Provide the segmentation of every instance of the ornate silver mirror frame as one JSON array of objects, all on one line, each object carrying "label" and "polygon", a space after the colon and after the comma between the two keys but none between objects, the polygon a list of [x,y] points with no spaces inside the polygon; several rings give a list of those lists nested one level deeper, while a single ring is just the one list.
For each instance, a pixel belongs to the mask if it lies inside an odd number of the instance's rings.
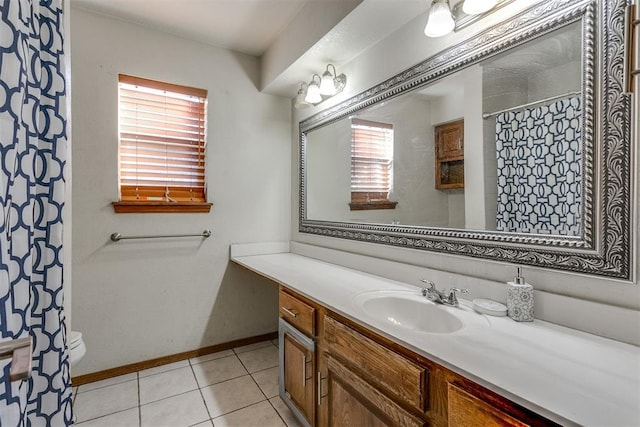
[{"label": "ornate silver mirror frame", "polygon": [[[545,0],[461,43],[445,50],[369,89],[337,105],[300,122],[300,185],[299,232],[482,258],[628,280],[632,279],[631,192],[632,163],[631,130],[631,95],[624,93],[623,80],[624,25],[626,1],[622,0]],[[583,82],[582,86],[584,139],[583,144],[584,162],[583,191],[585,204],[582,236],[574,237],[531,235],[424,227],[337,222],[306,219],[306,132],[336,121],[372,105],[434,82],[446,75],[563,26],[581,20],[583,36]]]}]

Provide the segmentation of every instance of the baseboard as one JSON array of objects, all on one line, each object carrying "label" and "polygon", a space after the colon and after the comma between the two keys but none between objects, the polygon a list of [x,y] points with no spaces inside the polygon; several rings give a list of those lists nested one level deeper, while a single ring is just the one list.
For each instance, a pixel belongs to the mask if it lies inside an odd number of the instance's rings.
[{"label": "baseboard", "polygon": [[234,348],[259,342],[278,338],[278,331],[266,334],[235,340],[198,349],[134,363],[97,372],[72,377],[72,386],[77,386],[118,376],[142,370],[200,356]]}]

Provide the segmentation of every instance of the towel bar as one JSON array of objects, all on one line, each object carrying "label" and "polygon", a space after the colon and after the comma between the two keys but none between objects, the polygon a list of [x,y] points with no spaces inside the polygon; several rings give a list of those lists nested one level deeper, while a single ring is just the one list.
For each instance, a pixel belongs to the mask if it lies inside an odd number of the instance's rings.
[{"label": "towel bar", "polygon": [[211,236],[212,234],[211,230],[206,229],[202,233],[198,234],[186,234],[164,235],[151,235],[129,236],[124,236],[117,232],[110,234],[110,241],[117,242],[121,240],[138,239],[168,238],[191,237],[200,237],[207,238]]}]

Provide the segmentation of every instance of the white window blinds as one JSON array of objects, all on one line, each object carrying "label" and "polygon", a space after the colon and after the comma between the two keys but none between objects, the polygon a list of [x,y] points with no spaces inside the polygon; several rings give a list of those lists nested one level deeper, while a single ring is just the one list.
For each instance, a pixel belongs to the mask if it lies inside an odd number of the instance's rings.
[{"label": "white window blinds", "polygon": [[393,125],[357,119],[352,119],[351,169],[351,189],[353,202],[364,202],[380,200],[387,200],[392,187],[393,179]]},{"label": "white window blinds", "polygon": [[119,115],[120,137],[119,164],[121,201],[206,202],[205,175],[205,127],[207,91],[124,75],[119,75]]}]

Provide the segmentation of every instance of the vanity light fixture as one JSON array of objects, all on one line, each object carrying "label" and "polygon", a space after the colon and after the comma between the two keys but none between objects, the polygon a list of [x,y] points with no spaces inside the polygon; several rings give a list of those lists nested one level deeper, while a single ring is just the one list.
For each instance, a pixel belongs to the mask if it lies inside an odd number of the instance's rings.
[{"label": "vanity light fixture", "polygon": [[464,21],[474,21],[470,17],[476,15],[481,15],[496,7],[499,3],[503,5],[511,1],[501,0],[465,0],[456,4],[452,10],[448,0],[432,0],[424,32],[427,37],[440,37],[448,34],[459,26]]},{"label": "vanity light fixture", "polygon": [[313,74],[312,78],[307,88],[307,93],[305,97],[305,102],[312,104],[316,104],[322,101],[322,97],[320,91],[319,85],[315,79],[317,77],[319,82],[322,80],[318,74]]},{"label": "vanity light fixture", "polygon": [[[294,104],[294,108],[302,108],[317,104],[341,92],[346,85],[347,76],[343,73],[338,75],[333,64],[328,64],[325,71],[322,76],[314,73],[309,83],[301,82]],[[329,70],[332,69],[333,73]]]},{"label": "vanity light fixture", "polygon": [[[335,80],[336,72],[335,68],[332,64],[328,64],[325,72],[323,73],[320,86],[320,94],[323,95],[332,96],[336,93]],[[328,70],[331,66],[333,69],[333,74]]]},{"label": "vanity light fixture", "polygon": [[441,37],[451,32],[455,27],[455,23],[448,0],[433,0],[429,12],[427,23],[424,30],[425,35],[429,37]]},{"label": "vanity light fixture", "polygon": [[312,105],[306,101],[305,100],[306,95],[308,86],[308,84],[304,82],[301,82],[296,98],[295,97],[294,107],[298,109],[309,107]]}]

